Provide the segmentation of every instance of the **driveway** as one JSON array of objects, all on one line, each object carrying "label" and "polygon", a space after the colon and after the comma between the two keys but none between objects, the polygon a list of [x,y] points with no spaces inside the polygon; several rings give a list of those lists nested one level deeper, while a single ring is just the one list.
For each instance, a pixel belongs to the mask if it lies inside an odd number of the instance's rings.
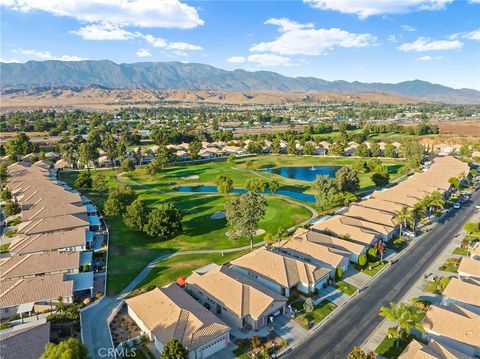
[{"label": "driveway", "polygon": [[327,286],[326,288],[322,288],[319,292],[319,297],[316,301],[315,299],[315,304],[319,303],[324,300],[327,300],[333,303],[338,306],[342,305],[349,300],[350,297],[341,291],[331,286]]},{"label": "driveway", "polygon": [[372,277],[356,269],[352,265],[344,275],[344,281],[358,288],[363,288],[372,278]]},{"label": "driveway", "polygon": [[473,196],[471,204],[451,212],[442,219],[439,225],[424,235],[407,249],[397,262],[388,269],[376,280],[370,284],[368,289],[362,292],[345,305],[336,315],[326,322],[321,328],[285,356],[289,358],[310,358],[345,359],[352,348],[361,345],[384,319],[378,315],[380,307],[389,303],[400,301],[453,239],[455,234],[461,230],[466,219],[472,216],[475,211],[475,204],[479,203],[480,193],[476,192]]},{"label": "driveway", "polygon": [[295,322],[295,321],[284,315],[280,315],[274,319],[273,324],[276,333],[285,340],[286,340],[289,345],[296,343],[305,338],[308,332]]}]

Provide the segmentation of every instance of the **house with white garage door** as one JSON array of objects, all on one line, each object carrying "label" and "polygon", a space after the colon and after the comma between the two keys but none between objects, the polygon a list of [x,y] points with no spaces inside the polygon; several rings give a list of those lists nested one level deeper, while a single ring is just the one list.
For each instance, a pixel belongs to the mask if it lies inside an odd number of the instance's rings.
[{"label": "house with white garage door", "polygon": [[203,359],[212,355],[228,346],[230,329],[227,325],[199,303],[177,284],[173,283],[165,287],[155,289],[135,297],[126,300],[129,315],[146,335],[155,343],[155,347],[161,353],[165,344],[173,338],[177,339],[188,352],[189,359]]}]

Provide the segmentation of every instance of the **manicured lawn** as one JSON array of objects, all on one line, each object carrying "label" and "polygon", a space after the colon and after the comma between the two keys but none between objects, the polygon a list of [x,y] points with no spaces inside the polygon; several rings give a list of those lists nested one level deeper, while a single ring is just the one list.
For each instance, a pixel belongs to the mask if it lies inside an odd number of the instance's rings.
[{"label": "manicured lawn", "polygon": [[433,279],[425,286],[424,291],[427,292],[441,295],[448,284],[450,282],[451,278],[447,277],[436,277]]},{"label": "manicured lawn", "polygon": [[398,348],[396,344],[397,340],[396,338],[388,338],[388,335],[379,345],[375,350],[375,353],[384,357],[388,359],[394,359],[398,358],[408,345],[413,338],[411,337],[405,340],[400,340]]},{"label": "manicured lawn", "polygon": [[248,252],[247,250],[242,252],[238,252],[226,254],[224,255],[218,254],[184,255],[171,257],[158,263],[151,271],[138,287],[141,288],[147,288],[151,286],[163,286],[177,279],[182,276],[189,276],[192,272],[194,270],[211,263],[222,264],[226,263]]},{"label": "manicured lawn", "polygon": [[388,262],[384,260],[385,261],[383,261],[377,260],[379,261],[367,263],[367,265],[361,268],[358,264],[354,264],[356,269],[361,271],[370,276],[374,276],[376,274],[383,268],[387,265]]},{"label": "manicured lawn", "polygon": [[469,254],[468,248],[457,247],[453,252],[453,254],[461,255],[464,256],[468,256]]},{"label": "manicured lawn", "polygon": [[[147,189],[139,186],[132,186],[136,191],[138,196],[150,207],[168,201],[173,202],[182,212],[184,216],[183,223],[184,230],[181,234],[170,240],[159,242],[142,233],[132,231],[125,226],[121,217],[107,217],[107,222],[110,232],[110,241],[108,271],[108,287],[110,293],[119,293],[143,269],[146,264],[158,256],[180,250],[223,249],[233,248],[248,245],[249,241],[245,239],[234,241],[228,238],[225,234],[228,230],[226,219],[212,219],[211,215],[218,211],[222,211],[228,198],[217,194],[183,193],[164,193],[153,186]],[[307,209],[287,202],[279,198],[267,196],[268,205],[265,217],[260,221],[259,226],[268,233],[276,233],[280,227],[286,229],[304,221],[309,218],[311,214]],[[84,193],[97,204],[101,210],[106,197],[106,193]],[[117,183],[114,170],[92,172],[93,176],[99,173],[105,174],[111,184]],[[72,185],[77,173],[62,173],[62,179]],[[261,241],[263,236],[259,236],[254,239],[255,242]]]},{"label": "manicured lawn", "polygon": [[439,267],[440,270],[448,272],[457,273],[460,261],[460,259],[454,258],[448,258],[443,265]]},{"label": "manicured lawn", "polygon": [[386,247],[396,252],[400,252],[408,246],[408,242],[404,239],[394,239],[396,240],[391,240],[386,243]]},{"label": "manicured lawn", "polygon": [[[313,322],[315,324],[320,322],[337,307],[335,304],[327,300],[324,300],[317,305],[312,312],[299,315],[295,319],[300,325],[306,329],[310,329],[309,326],[309,322]],[[303,305],[302,308],[303,311]]]},{"label": "manicured lawn", "polygon": [[335,285],[335,287],[347,295],[350,296],[358,289],[356,287],[344,281],[338,281]]}]

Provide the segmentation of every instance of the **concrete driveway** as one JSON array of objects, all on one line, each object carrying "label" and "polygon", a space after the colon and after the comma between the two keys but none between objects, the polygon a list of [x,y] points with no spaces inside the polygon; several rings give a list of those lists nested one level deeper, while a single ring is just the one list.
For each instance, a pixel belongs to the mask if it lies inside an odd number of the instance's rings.
[{"label": "concrete driveway", "polygon": [[364,273],[359,271],[352,266],[348,269],[348,270],[344,275],[344,281],[358,288],[361,288],[365,286],[372,278],[372,277]]}]

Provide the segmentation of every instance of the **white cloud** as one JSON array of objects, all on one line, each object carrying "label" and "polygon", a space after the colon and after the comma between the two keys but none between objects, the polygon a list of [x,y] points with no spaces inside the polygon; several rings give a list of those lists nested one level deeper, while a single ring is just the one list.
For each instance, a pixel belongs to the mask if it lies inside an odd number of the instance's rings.
[{"label": "white cloud", "polygon": [[255,64],[260,67],[285,66],[290,66],[294,65],[290,60],[290,58],[278,55],[272,54],[254,54],[247,57],[239,56],[234,56],[227,59],[227,62],[232,63],[238,64],[243,63],[250,63]]},{"label": "white cloud", "polygon": [[34,59],[35,60],[49,60],[72,61],[78,61],[87,60],[87,58],[79,57],[80,56],[65,55],[57,56],[53,55],[50,51],[43,51],[31,49],[23,49],[19,48],[21,49],[16,49],[11,52],[21,55],[28,60]]},{"label": "white cloud", "polygon": [[302,0],[305,2],[316,8],[323,10],[332,10],[347,14],[353,14],[362,19],[375,15],[405,13],[417,10],[439,10],[444,8],[455,0],[360,0]]},{"label": "white cloud", "polygon": [[150,57],[152,56],[148,49],[145,49],[143,48],[136,52],[136,55],[139,57],[145,58],[143,57]]},{"label": "white cloud", "polygon": [[147,34],[139,34],[138,36],[144,39],[154,47],[161,48],[166,47],[168,43],[166,39],[154,37],[153,35]]},{"label": "white cloud", "polygon": [[[465,34],[464,38],[472,40],[480,40],[480,28]],[[480,3],[480,0],[479,1]]]},{"label": "white cloud", "polygon": [[408,52],[411,51],[422,52],[427,51],[450,50],[454,49],[458,49],[463,47],[463,43],[457,40],[441,40],[433,41],[427,38],[423,37],[419,37],[418,39],[413,42],[409,43],[405,43],[398,47],[402,51]]},{"label": "white cloud", "polygon": [[70,32],[87,40],[126,40],[131,39],[138,36],[136,34],[123,29],[117,25],[104,23],[100,24],[93,24],[85,26],[77,30]]},{"label": "white cloud", "polygon": [[427,55],[416,58],[419,61],[425,61],[440,60],[444,58],[441,56],[434,56]]},{"label": "white cloud", "polygon": [[287,31],[281,34],[276,40],[269,42],[262,42],[251,47],[250,51],[257,52],[271,52],[283,55],[319,55],[328,50],[338,47],[350,48],[353,47],[365,47],[370,45],[375,42],[376,37],[370,34],[355,34],[336,28],[329,29],[302,29]]},{"label": "white cloud", "polygon": [[279,27],[279,31],[284,32],[303,29],[314,28],[314,24],[313,23],[301,24],[286,18],[272,18],[267,20],[263,23],[266,24],[275,25]]},{"label": "white cloud", "polygon": [[146,28],[179,28],[183,29],[194,28],[205,23],[199,16],[196,8],[183,3],[178,0],[62,0],[0,0],[0,5],[13,10],[23,12],[29,12],[34,10],[47,12],[57,16],[63,16],[72,17],[80,21],[84,21],[90,23],[97,23],[104,22],[121,26],[132,26]]},{"label": "white cloud", "polygon": [[395,35],[390,35],[388,38],[389,41],[393,43],[398,43],[398,41]]},{"label": "white cloud", "polygon": [[407,25],[403,25],[401,26],[402,30],[409,32],[415,32],[417,29],[414,27]]},{"label": "white cloud", "polygon": [[232,63],[244,63],[246,60],[246,58],[242,56],[234,56],[229,58],[228,57],[227,62]]},{"label": "white cloud", "polygon": [[197,50],[201,50],[204,49],[200,46],[187,43],[183,42],[170,42],[167,47],[170,49],[185,51],[185,50],[189,50],[193,51]]}]

